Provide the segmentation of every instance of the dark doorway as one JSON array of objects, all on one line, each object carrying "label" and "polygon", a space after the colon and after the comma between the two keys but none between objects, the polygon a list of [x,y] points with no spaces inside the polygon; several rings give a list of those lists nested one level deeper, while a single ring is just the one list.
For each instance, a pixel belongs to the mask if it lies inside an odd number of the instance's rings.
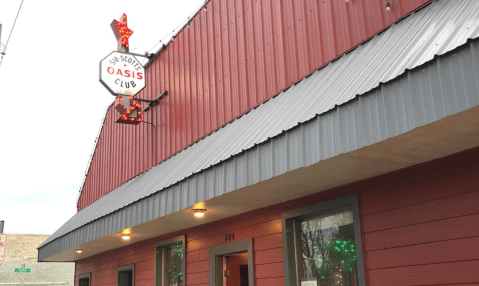
[{"label": "dark doorway", "polygon": [[240,265],[240,286],[249,286],[248,281],[248,265]]}]

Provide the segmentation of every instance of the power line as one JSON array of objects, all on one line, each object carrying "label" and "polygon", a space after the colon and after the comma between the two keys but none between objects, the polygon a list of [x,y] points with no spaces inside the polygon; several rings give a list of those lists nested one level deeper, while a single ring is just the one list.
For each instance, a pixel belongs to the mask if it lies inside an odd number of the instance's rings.
[{"label": "power line", "polygon": [[22,0],[16,16],[11,30],[6,43],[4,47],[4,51],[0,60],[0,67],[3,60],[3,58],[7,49],[8,44],[13,31],[19,14],[22,7],[23,1],[25,0]]}]

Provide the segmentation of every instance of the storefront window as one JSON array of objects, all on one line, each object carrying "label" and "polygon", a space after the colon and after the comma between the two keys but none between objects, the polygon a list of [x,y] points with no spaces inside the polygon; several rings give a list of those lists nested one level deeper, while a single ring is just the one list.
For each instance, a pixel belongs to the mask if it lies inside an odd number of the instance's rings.
[{"label": "storefront window", "polygon": [[185,264],[184,255],[184,236],[182,236],[157,243],[156,252],[156,286],[184,286],[184,262]]},{"label": "storefront window", "polygon": [[86,273],[86,274],[79,275],[78,280],[78,285],[81,286],[89,286],[90,284],[90,273]]},{"label": "storefront window", "polygon": [[134,286],[134,263],[130,265],[124,266],[117,268],[117,286]]},{"label": "storefront window", "polygon": [[317,216],[307,219],[298,219],[296,222],[296,234],[298,247],[297,256],[297,269],[299,285],[303,285],[310,281],[315,282],[310,285],[333,285],[354,286],[358,285],[356,249],[354,235],[352,211],[348,209],[333,213]]},{"label": "storefront window", "polygon": [[365,285],[362,261],[362,249],[360,241],[360,235],[356,196],[354,195],[302,208],[283,214],[283,235],[287,243],[284,247],[285,255],[285,266],[287,285],[308,286],[354,286]]},{"label": "storefront window", "polygon": [[165,256],[165,273],[168,286],[182,286],[183,284],[182,266],[183,254],[183,249],[180,241],[172,245],[164,246]]}]

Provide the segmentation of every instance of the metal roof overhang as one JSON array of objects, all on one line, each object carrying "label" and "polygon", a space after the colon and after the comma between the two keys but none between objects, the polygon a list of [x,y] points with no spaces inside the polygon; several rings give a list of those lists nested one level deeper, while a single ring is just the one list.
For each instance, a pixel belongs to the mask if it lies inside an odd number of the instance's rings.
[{"label": "metal roof overhang", "polygon": [[[479,1],[440,0],[413,14],[336,61],[319,70],[248,113],[146,172],[132,179],[76,214],[39,247],[39,261],[74,261],[126,245],[120,238],[122,229],[131,228],[132,238],[128,244],[297,198],[334,187],[399,169],[479,146],[479,42],[475,40],[479,33]],[[208,215],[202,220],[193,219],[191,208],[196,204],[201,204],[208,209]],[[75,254],[74,248],[83,248],[83,254]]]}]

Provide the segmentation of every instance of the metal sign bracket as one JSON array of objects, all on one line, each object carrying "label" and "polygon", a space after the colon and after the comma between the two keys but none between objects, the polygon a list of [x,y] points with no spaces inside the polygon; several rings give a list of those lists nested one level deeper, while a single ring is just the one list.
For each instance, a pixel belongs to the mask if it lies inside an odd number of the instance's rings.
[{"label": "metal sign bracket", "polygon": [[150,61],[154,56],[156,54],[150,53],[145,53],[144,55],[142,54],[127,52],[129,54],[140,57],[148,58]]},{"label": "metal sign bracket", "polygon": [[155,54],[151,54],[146,52],[144,55],[136,53],[129,52],[125,52],[125,54],[133,55],[133,56],[146,58],[148,61],[147,60],[146,64],[142,64],[140,63],[144,68],[148,65],[150,61],[154,58]]},{"label": "metal sign bracket", "polygon": [[167,94],[167,91],[165,91],[162,93],[157,97],[153,100],[149,100],[136,98],[133,99],[140,102],[144,102],[148,103],[148,107],[147,105],[143,110],[143,112],[147,111],[149,109],[157,103],[161,98]]}]

